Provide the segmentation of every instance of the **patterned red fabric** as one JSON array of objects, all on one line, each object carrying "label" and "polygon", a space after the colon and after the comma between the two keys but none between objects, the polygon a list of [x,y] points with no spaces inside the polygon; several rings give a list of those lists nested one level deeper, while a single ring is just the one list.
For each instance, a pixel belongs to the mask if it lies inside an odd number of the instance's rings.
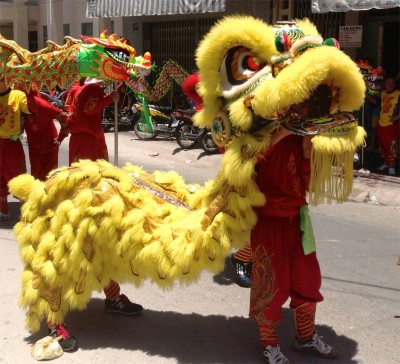
[{"label": "patterned red fabric", "polygon": [[276,217],[260,215],[257,223],[252,232],[251,239],[253,256],[250,310],[250,317],[260,324],[276,323],[280,321],[282,316],[282,305],[290,298],[290,307],[294,309],[307,302],[321,302],[323,298],[319,291],[321,286],[321,274],[319,264],[315,252],[304,256],[301,240],[301,232],[299,226],[299,215],[291,217]]},{"label": "patterned red fabric", "polygon": [[[20,140],[13,141],[9,138],[1,139],[0,137],[0,196],[4,197],[9,194],[7,185],[10,180],[20,174],[26,173],[26,168],[25,155],[22,144]],[[1,211],[5,213],[9,211]],[[12,154],[12,158],[10,157]]]},{"label": "patterned red fabric", "polygon": [[305,197],[308,186],[310,170],[309,164],[309,160],[302,160],[300,156],[302,155],[302,136],[289,135],[270,149],[270,151],[259,162],[256,167],[257,179],[256,181],[260,191],[264,193],[267,201],[265,205],[257,209],[258,214],[274,216],[293,216],[298,214],[299,206],[307,204]]},{"label": "patterned red fabric", "polygon": [[81,159],[88,159],[92,160],[103,159],[108,160],[108,154],[104,134],[102,127],[102,112],[105,107],[112,102],[111,96],[105,96],[104,92],[99,83],[85,85],[77,90],[70,109],[71,112],[67,121],[70,128],[69,162],[70,164]]}]

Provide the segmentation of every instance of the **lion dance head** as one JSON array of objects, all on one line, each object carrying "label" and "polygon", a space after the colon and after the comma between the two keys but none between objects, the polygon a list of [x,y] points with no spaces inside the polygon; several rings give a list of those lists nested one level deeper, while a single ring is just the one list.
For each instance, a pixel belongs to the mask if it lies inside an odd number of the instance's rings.
[{"label": "lion dance head", "polygon": [[[352,174],[352,156],[357,146],[363,143],[365,132],[358,124],[354,113],[363,105],[365,93],[365,83],[356,63],[339,49],[339,43],[333,38],[323,39],[313,24],[307,19],[279,23],[273,26],[249,16],[231,16],[223,19],[214,26],[201,42],[197,50],[196,57],[201,79],[197,89],[204,100],[203,108],[195,117],[196,124],[211,128],[214,141],[227,151],[241,138],[242,161],[256,156],[263,149],[267,149],[270,135],[279,127],[287,128],[297,135],[312,135],[315,181],[319,179],[319,189],[325,189],[324,183],[319,176],[328,174],[330,179],[333,173],[328,170],[333,165],[339,168],[351,164],[346,174]],[[323,162],[327,162],[329,166],[323,171]]]}]

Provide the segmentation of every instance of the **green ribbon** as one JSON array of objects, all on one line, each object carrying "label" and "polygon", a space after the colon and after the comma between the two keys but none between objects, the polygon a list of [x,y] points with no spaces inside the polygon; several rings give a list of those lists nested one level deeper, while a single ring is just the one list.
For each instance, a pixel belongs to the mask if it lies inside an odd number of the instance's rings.
[{"label": "green ribbon", "polygon": [[304,254],[307,255],[311,253],[316,251],[315,239],[312,226],[311,219],[309,215],[309,209],[307,205],[300,206],[300,229],[302,232],[302,243]]},{"label": "green ribbon", "polygon": [[22,138],[21,134],[17,134],[10,137],[12,138],[9,138],[13,141],[16,141],[21,139]]}]

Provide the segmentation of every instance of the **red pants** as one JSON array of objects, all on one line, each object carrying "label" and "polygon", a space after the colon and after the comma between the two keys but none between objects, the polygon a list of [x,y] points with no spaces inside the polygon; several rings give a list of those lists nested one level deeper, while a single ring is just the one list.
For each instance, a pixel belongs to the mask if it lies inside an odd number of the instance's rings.
[{"label": "red pants", "polygon": [[10,139],[0,139],[0,196],[6,196],[9,194],[7,185],[10,180],[15,177],[21,174],[26,173],[26,167],[25,154],[20,140],[14,141]]},{"label": "red pants", "polygon": [[308,255],[304,255],[301,239],[299,216],[287,217],[274,217],[261,215],[252,233],[251,239],[253,258],[252,279],[250,305],[250,318],[265,326],[278,323],[282,316],[282,305],[290,298],[290,308],[295,309],[306,302],[321,302],[323,298],[319,291],[321,284],[321,274],[315,252]]},{"label": "red pants", "polygon": [[31,169],[31,175],[37,179],[44,181],[51,170],[58,168],[58,150],[59,150],[58,146],[54,146],[54,148],[47,151],[41,152],[37,152],[29,150],[29,154]]},{"label": "red pants", "polygon": [[69,150],[69,162],[70,166],[73,162],[76,162],[81,159],[88,159],[94,161],[101,159],[108,160],[108,153],[107,146],[105,140],[104,135],[96,137],[93,135],[86,133],[74,133],[70,135]]},{"label": "red pants", "polygon": [[390,167],[395,167],[398,156],[398,145],[399,123],[389,125],[384,127],[379,125],[377,129],[377,135],[381,152],[383,156],[385,163]]}]

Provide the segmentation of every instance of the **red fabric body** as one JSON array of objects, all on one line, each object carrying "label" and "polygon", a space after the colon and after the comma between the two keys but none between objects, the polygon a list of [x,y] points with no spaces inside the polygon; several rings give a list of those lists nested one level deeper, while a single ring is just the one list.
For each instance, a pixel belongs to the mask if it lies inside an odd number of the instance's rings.
[{"label": "red fabric body", "polygon": [[78,89],[72,102],[70,109],[71,113],[67,121],[70,128],[69,161],[70,164],[81,159],[89,159],[91,160],[104,159],[108,160],[108,156],[107,147],[102,126],[102,112],[105,107],[112,102],[112,98],[105,95],[99,83],[94,84],[88,84]]},{"label": "red fabric body", "polygon": [[24,125],[28,141],[28,146],[31,169],[31,173],[36,179],[45,180],[50,171],[58,167],[58,158],[59,146],[54,142],[58,137],[58,132],[54,123],[53,119],[56,119],[63,112],[61,110],[47,102],[47,101],[38,96],[34,96],[35,100],[39,108],[36,113],[26,116],[26,120]]},{"label": "red fabric body", "polygon": [[382,126],[378,125],[377,130],[377,135],[381,152],[383,156],[385,163],[390,167],[395,167],[398,156],[398,147],[399,123],[395,123],[387,126]]},{"label": "red fabric body", "polygon": [[26,173],[26,169],[25,154],[20,140],[14,141],[10,139],[6,138],[4,139],[0,139],[0,196],[6,196],[9,194],[7,185],[10,180],[15,177],[21,174]]},{"label": "red fabric body", "polygon": [[267,201],[265,205],[257,209],[258,214],[273,216],[293,216],[298,214],[299,206],[306,205],[307,203],[305,198],[308,187],[310,169],[309,160],[302,160],[302,136],[290,135],[285,138],[270,149],[263,159],[260,160],[256,167],[257,178],[256,181],[260,191],[264,193]]}]

